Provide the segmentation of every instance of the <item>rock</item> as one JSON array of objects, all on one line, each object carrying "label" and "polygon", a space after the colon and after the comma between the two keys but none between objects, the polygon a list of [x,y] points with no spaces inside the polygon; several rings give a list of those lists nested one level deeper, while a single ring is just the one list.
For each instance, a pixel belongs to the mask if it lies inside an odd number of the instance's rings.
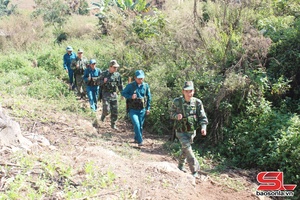
[{"label": "rock", "polygon": [[32,142],[23,136],[21,133],[20,125],[16,122],[11,119],[10,117],[5,114],[3,110],[1,104],[0,107],[0,145],[3,146],[10,146],[19,147],[27,150],[32,146]]}]

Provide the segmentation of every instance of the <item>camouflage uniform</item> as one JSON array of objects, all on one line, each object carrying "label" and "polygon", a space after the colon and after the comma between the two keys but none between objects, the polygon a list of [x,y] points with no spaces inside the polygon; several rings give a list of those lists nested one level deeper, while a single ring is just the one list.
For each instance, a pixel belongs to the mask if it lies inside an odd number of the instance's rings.
[{"label": "camouflage uniform", "polygon": [[[117,91],[117,87],[120,93],[123,89],[123,85],[120,73],[118,72],[114,72],[112,73],[111,74],[109,70],[105,70],[101,75],[100,80],[100,91],[102,94],[102,110],[101,121],[104,121],[105,117],[110,113],[111,113],[111,127],[116,129],[116,122],[118,118],[118,105],[117,96],[118,98]],[[118,63],[114,60],[113,59],[110,63],[110,67],[113,66],[119,67]],[[104,78],[107,78],[107,80],[104,84]]]},{"label": "camouflage uniform", "polygon": [[[178,164],[179,169],[183,169],[186,161],[187,160],[190,169],[193,174],[199,171],[200,167],[198,162],[193,152],[191,145],[196,134],[196,129],[200,128],[206,130],[206,125],[208,124],[208,120],[205,113],[202,102],[201,100],[194,97],[191,97],[190,103],[185,101],[184,97],[178,97],[173,100],[170,112],[170,117],[175,120],[176,135],[179,140],[181,144],[182,150],[179,160],[179,166]],[[177,120],[177,115],[181,113],[183,117],[181,120]],[[193,89],[193,84],[190,80],[192,87],[186,87],[183,88]],[[185,86],[186,86],[187,82],[185,82]]]},{"label": "camouflage uniform", "polygon": [[[77,95],[83,98],[86,96],[86,85],[83,79],[84,71],[88,66],[88,62],[87,58],[84,57],[80,58],[79,59],[78,55],[76,59],[72,61],[72,63],[71,67],[74,72],[75,82],[77,89]],[[79,48],[78,53],[82,53],[84,52],[80,49]]]}]

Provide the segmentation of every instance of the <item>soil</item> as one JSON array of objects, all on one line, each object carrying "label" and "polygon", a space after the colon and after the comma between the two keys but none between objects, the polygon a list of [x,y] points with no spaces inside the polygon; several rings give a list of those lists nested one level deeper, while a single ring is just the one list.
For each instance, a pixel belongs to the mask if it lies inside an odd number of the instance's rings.
[{"label": "soil", "polygon": [[[82,167],[87,163],[92,162],[105,172],[110,171],[114,173],[117,177],[113,184],[118,186],[119,190],[110,191],[105,189],[94,199],[125,199],[121,196],[125,191],[129,193],[130,199],[157,200],[169,199],[202,200],[221,200],[232,199],[251,200],[262,199],[255,196],[255,191],[258,186],[254,181],[256,174],[250,171],[240,170],[228,170],[217,175],[213,175],[208,171],[202,174],[200,179],[196,179],[190,174],[189,170],[185,173],[181,171],[177,168],[177,162],[175,157],[171,156],[164,146],[168,140],[170,136],[159,136],[145,130],[144,135],[144,146],[140,148],[133,141],[134,134],[132,124],[126,120],[119,120],[117,123],[119,130],[110,129],[110,117],[108,116],[105,122],[92,122],[85,119],[78,115],[71,113],[60,113],[47,111],[47,122],[33,121],[26,118],[15,119],[20,123],[23,135],[27,137],[32,134],[37,135],[41,135],[48,139],[52,146],[46,146],[40,145],[36,148],[32,150],[31,154],[42,157],[46,155],[59,155],[64,158],[64,163],[75,169]],[[80,184],[81,180],[85,179],[85,173],[76,172],[74,175],[74,182]],[[12,110],[8,107],[5,107],[6,103],[4,102],[4,109],[10,114]],[[100,109],[96,114],[99,120],[102,113]],[[88,102],[82,100],[82,105],[88,107]],[[23,110],[29,110],[31,106],[23,106]],[[8,162],[12,162],[7,159],[2,155],[2,160]]]},{"label": "soil", "polygon": [[[144,146],[140,149],[133,141],[133,129],[131,123],[125,120],[120,120],[118,123],[119,130],[117,131],[110,128],[110,117],[102,124],[93,123],[74,114],[50,112],[46,114],[50,122],[43,122],[31,121],[25,118],[16,120],[20,123],[23,134],[37,134],[42,135],[49,140],[52,148],[40,146],[36,151],[42,154],[56,154],[63,155],[66,163],[72,166],[77,167],[91,161],[104,170],[109,170],[115,173],[117,177],[114,183],[120,187],[119,191],[104,191],[97,199],[120,199],[122,191],[130,191],[132,199],[155,200],[171,199],[186,200],[243,200],[270,199],[268,198],[259,198],[255,195],[255,191],[258,186],[254,180],[256,175],[253,172],[241,170],[229,170],[219,175],[203,174],[200,179],[194,179],[189,172],[185,173],[177,169],[177,160],[169,154],[164,147],[164,145],[170,136],[163,137],[144,131]],[[12,4],[18,4],[18,9],[33,9],[34,4],[34,0],[12,0]],[[79,172],[75,181],[80,182],[82,178]],[[102,112],[98,111],[98,120],[101,113]]]}]

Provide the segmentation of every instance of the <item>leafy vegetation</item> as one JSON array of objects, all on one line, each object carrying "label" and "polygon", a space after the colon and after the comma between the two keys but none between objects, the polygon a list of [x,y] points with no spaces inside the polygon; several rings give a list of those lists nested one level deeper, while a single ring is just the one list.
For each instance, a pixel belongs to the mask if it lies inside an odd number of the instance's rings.
[{"label": "leafy vegetation", "polygon": [[[85,36],[76,29],[59,41],[60,46],[54,43],[63,33],[67,33],[64,28],[76,27],[79,17],[72,13],[72,19],[68,6],[61,0],[54,1],[50,9],[49,5],[44,5],[45,1],[40,0],[34,13],[43,15],[43,21],[38,24],[26,23],[33,30],[38,30],[46,24],[42,34],[34,34],[36,40],[24,39],[33,32],[28,31],[24,32],[18,31],[7,40],[0,39],[1,56],[0,73],[5,75],[0,78],[1,91],[11,95],[26,95],[38,99],[66,99],[65,106],[71,110],[75,107],[66,100],[74,99],[65,86],[64,81],[67,77],[62,68],[62,57],[65,46],[71,45],[76,48],[84,48],[86,57],[98,59],[100,68],[105,70],[108,61],[114,58],[121,64],[120,71],[125,82],[131,77],[136,69],[143,69],[146,73],[146,80],[150,85],[153,94],[152,111],[146,122],[146,127],[156,134],[170,134],[173,125],[168,116],[168,106],[171,99],[181,95],[182,83],[186,80],[194,80],[196,88],[196,96],[203,100],[209,119],[208,135],[206,139],[198,137],[196,141],[204,144],[199,154],[205,156],[205,150],[211,149],[210,154],[216,153],[219,163],[228,162],[235,167],[252,168],[270,171],[284,171],[286,182],[300,185],[298,160],[300,148],[299,131],[300,99],[300,56],[299,52],[300,36],[300,6],[297,0],[287,1],[268,0],[250,1],[202,1],[196,3],[189,1],[179,4],[167,0],[162,11],[151,7],[151,13],[143,12],[147,5],[146,1],[103,1],[93,4],[99,21],[94,22],[92,29],[88,29]],[[8,19],[9,26],[2,24],[0,28],[19,27]],[[38,62],[38,67],[33,69],[31,63],[35,58]],[[27,17],[19,16],[25,21]]]},{"label": "leafy vegetation", "polygon": [[16,7],[16,5],[12,5],[10,4],[10,0],[0,0],[0,17],[3,16],[7,16],[12,14],[15,13]]}]

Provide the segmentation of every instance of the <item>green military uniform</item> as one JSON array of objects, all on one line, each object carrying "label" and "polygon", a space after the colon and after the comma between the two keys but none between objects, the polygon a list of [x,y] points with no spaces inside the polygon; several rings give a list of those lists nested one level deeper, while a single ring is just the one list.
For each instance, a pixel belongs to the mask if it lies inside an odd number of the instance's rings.
[{"label": "green military uniform", "polygon": [[[205,113],[202,102],[201,100],[192,96],[189,102],[185,101],[185,97],[178,97],[173,100],[170,112],[170,117],[175,120],[176,135],[179,140],[181,144],[182,150],[179,160],[179,164],[178,167],[182,170],[187,159],[190,169],[193,174],[199,172],[200,168],[199,164],[193,152],[191,145],[196,134],[196,129],[200,128],[206,130],[206,125],[208,124],[208,120]],[[194,90],[192,81],[188,82],[192,85],[192,87],[184,87],[184,89],[189,89]],[[177,115],[179,114],[183,115],[181,120],[177,120]],[[185,86],[186,86],[187,82],[185,82]]]},{"label": "green military uniform", "polygon": [[[86,94],[86,85],[83,79],[84,71],[88,66],[88,62],[87,58],[84,57],[80,58],[79,59],[78,55],[76,59],[72,61],[71,67],[74,72],[75,82],[77,89],[77,93],[81,98],[85,98]],[[83,52],[80,48],[78,51],[78,52],[82,53]]]},{"label": "green military uniform", "polygon": [[[118,72],[114,72],[112,73],[111,74],[109,70],[105,70],[101,75],[100,80],[100,88],[102,95],[102,110],[101,121],[104,121],[105,117],[110,113],[111,113],[111,126],[112,128],[116,128],[116,122],[118,118],[118,104],[117,97],[118,97],[117,93],[117,89],[118,89],[120,93],[123,89],[123,85],[120,73]],[[110,61],[111,66],[119,66],[115,60]],[[104,78],[107,78],[107,80],[104,84]]]}]

